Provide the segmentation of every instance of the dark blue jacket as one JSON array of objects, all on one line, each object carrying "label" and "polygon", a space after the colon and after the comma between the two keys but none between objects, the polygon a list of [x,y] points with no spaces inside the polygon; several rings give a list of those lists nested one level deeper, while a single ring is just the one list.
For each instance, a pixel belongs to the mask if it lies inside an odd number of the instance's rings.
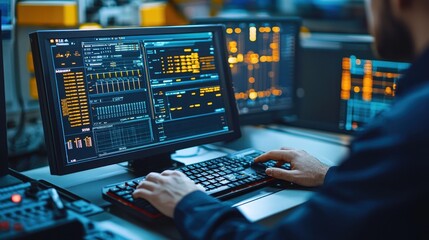
[{"label": "dark blue jacket", "polygon": [[350,156],[338,167],[332,167],[328,172],[324,184],[310,200],[295,209],[275,226],[268,228],[247,221],[238,211],[199,191],[191,193],[180,202],[175,210],[174,219],[179,230],[185,239],[388,239],[429,239],[429,48],[410,68],[398,84],[396,100],[391,109],[374,119],[354,140],[351,146]]}]

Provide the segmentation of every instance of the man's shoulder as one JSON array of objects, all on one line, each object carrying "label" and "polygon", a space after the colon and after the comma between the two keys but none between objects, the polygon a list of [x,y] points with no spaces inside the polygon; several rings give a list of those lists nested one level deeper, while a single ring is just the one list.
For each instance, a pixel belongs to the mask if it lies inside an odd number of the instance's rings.
[{"label": "man's shoulder", "polygon": [[[417,123],[421,124],[426,123],[429,118],[429,78],[428,81],[424,83],[420,84],[413,89],[407,94],[398,98],[396,103],[392,105],[391,109],[386,114],[386,120],[391,122],[396,125],[395,122],[402,125],[403,121],[410,123]],[[416,126],[420,128],[424,126],[418,125]]]},{"label": "man's shoulder", "polygon": [[418,105],[424,104],[428,104],[429,96],[429,79],[426,80],[428,81],[422,82],[422,83],[415,86],[411,89],[403,96],[398,97],[397,105],[398,104],[399,105],[412,104],[412,103]]}]

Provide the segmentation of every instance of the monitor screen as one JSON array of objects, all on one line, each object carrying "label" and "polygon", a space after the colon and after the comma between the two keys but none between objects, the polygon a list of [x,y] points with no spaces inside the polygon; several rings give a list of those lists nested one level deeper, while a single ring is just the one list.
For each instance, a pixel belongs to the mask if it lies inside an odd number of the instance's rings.
[{"label": "monitor screen", "polygon": [[261,124],[274,122],[279,120],[283,116],[293,113],[294,101],[295,96],[294,91],[295,85],[299,38],[300,24],[300,20],[296,18],[264,18],[259,18],[246,19],[238,18],[233,19],[227,18],[213,18],[195,19],[194,23],[198,24],[209,23],[219,23],[225,25],[228,54],[228,62],[231,69],[235,92],[235,96],[239,110],[240,118],[242,124]]},{"label": "monitor screen", "polygon": [[302,38],[302,44],[299,74],[300,78],[297,89],[298,101],[297,119],[290,124],[322,130],[345,133],[353,133],[368,122],[377,114],[389,108],[394,99],[397,81],[410,65],[409,63],[388,61],[379,58],[374,54],[372,46],[373,38],[367,35],[321,34],[312,34],[309,38]]},{"label": "monitor screen", "polygon": [[[123,29],[37,31],[30,34],[47,148],[51,174],[64,174],[120,162],[138,160],[147,157],[169,153],[179,149],[214,142],[231,140],[240,136],[237,113],[226,55],[224,29],[223,25],[208,25],[204,26],[191,26]],[[147,164],[153,164],[147,159]]]},{"label": "monitor screen", "polygon": [[408,63],[387,61],[372,59],[361,59],[354,55],[343,57],[341,67],[342,65],[340,104],[340,120],[338,126],[340,130],[353,131],[367,123],[376,115],[381,112],[388,109],[393,102],[395,96],[396,86],[397,82],[404,72],[411,65]]},{"label": "monitor screen", "polygon": [[[5,94],[5,87],[4,74],[3,63],[2,38],[2,27],[0,24],[0,177],[5,176],[8,172],[8,159],[7,136],[6,123]],[[2,15],[2,11],[0,11],[0,18]]]}]

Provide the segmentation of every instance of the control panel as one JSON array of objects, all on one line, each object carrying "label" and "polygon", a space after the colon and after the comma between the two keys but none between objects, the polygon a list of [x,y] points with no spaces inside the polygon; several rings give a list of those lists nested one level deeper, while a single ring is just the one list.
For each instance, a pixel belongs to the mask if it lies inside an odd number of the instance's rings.
[{"label": "control panel", "polygon": [[83,239],[87,240],[94,239],[102,239],[123,240],[124,238],[110,231],[101,228],[87,217],[92,214],[98,213],[103,210],[92,204],[80,199],[75,201],[64,201],[55,188],[44,188],[40,187],[38,182],[27,182],[7,187],[0,188],[0,239]]}]

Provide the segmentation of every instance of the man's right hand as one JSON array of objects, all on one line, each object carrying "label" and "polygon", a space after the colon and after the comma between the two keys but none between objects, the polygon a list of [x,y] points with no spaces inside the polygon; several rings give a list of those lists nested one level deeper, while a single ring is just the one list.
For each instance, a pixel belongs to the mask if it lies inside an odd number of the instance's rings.
[{"label": "man's right hand", "polygon": [[319,186],[323,185],[326,173],[330,167],[326,165],[313,156],[302,150],[296,150],[288,148],[281,148],[281,150],[273,150],[261,155],[253,160],[256,162],[264,162],[270,160],[276,160],[279,167],[285,163],[290,163],[291,170],[287,170],[280,168],[275,167],[266,169],[266,173],[270,176],[279,179],[291,182],[302,186],[313,187]]}]

